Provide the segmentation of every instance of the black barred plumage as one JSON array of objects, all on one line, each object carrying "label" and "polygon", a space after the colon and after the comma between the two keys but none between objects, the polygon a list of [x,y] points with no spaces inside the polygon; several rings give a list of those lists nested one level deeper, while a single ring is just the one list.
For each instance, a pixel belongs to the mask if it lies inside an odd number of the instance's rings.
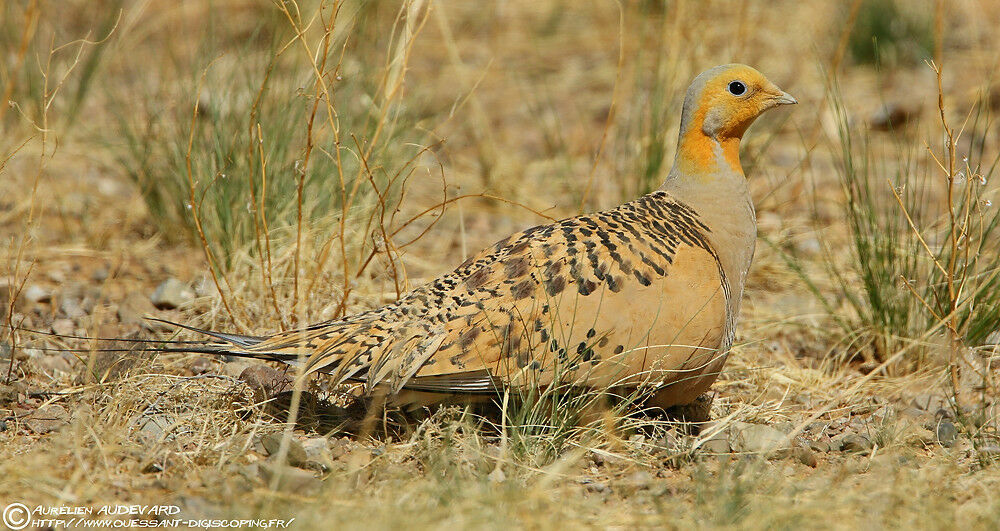
[{"label": "black barred plumage", "polygon": [[[493,393],[497,383],[511,383],[525,367],[535,367],[531,381],[548,381],[558,372],[576,373],[642,345],[644,333],[603,328],[599,323],[588,322],[580,339],[550,308],[574,307],[578,318],[583,301],[593,297],[585,312],[594,322],[603,313],[597,300],[621,293],[624,286],[635,284],[643,289],[668,277],[679,248],[696,249],[718,274],[717,286],[724,298],[729,291],[729,284],[707,236],[711,232],[694,210],[660,190],[607,211],[565,219],[556,223],[529,228],[503,240],[466,261],[455,270],[413,291],[396,302],[378,309],[263,338],[216,335],[234,344],[219,349],[302,364],[305,373],[324,372],[340,380],[364,380],[372,390],[377,384],[388,384],[392,393],[404,389]],[[607,385],[629,380],[628,361],[599,378]],[[592,371],[570,376],[596,383]],[[556,370],[557,359],[568,366]],[[609,310],[621,306],[608,300]],[[536,348],[551,342],[552,348]]]},{"label": "black barred plumage", "polygon": [[[557,381],[595,388],[656,386],[653,403],[662,406],[691,402],[716,379],[732,344],[744,283],[753,253],[756,230],[753,208],[739,159],[739,141],[749,124],[764,110],[795,101],[751,67],[724,64],[699,75],[685,97],[676,161],[661,189],[612,209],[533,227],[506,238],[465,261],[453,271],[417,288],[396,302],[377,309],[265,337],[250,337],[201,330],[217,342],[179,345],[175,349],[278,360],[300,368],[300,374],[326,373],[337,382],[362,381],[368,394],[381,389],[397,404],[417,403],[411,392],[469,395],[488,395],[508,386],[547,385]],[[726,92],[725,87],[736,78],[748,88],[742,98]]]}]

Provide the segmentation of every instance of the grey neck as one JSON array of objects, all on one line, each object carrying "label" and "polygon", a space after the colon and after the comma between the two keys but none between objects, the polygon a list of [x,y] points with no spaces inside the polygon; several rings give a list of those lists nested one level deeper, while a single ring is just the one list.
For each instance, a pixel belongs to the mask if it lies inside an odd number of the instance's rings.
[{"label": "grey neck", "polygon": [[728,170],[714,172],[710,175],[690,176],[682,174],[676,164],[660,188],[696,211],[700,219],[711,230],[707,237],[717,254],[730,285],[729,320],[731,325],[735,324],[746,278],[753,257],[757,232],[755,213],[746,177],[723,164],[716,166]]}]

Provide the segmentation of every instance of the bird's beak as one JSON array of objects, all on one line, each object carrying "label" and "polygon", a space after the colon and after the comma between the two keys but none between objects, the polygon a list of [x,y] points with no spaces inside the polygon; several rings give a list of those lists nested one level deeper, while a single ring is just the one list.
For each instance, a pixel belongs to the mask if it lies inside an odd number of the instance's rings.
[{"label": "bird's beak", "polygon": [[784,91],[779,91],[778,94],[774,95],[769,99],[770,103],[774,106],[782,105],[797,104],[798,102],[796,98]]}]

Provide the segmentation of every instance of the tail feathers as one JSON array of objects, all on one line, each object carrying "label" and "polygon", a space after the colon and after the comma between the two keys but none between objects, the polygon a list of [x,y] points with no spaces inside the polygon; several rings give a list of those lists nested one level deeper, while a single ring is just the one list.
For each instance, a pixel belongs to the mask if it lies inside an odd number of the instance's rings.
[{"label": "tail feathers", "polygon": [[22,331],[65,339],[106,341],[113,343],[112,348],[72,348],[50,347],[39,349],[66,352],[137,352],[195,353],[275,361],[300,368],[302,378],[317,372],[328,373],[336,383],[363,381],[367,392],[373,392],[376,386],[385,385],[391,393],[396,393],[405,388],[419,370],[438,350],[447,336],[447,332],[412,320],[401,322],[374,315],[371,319],[329,322],[322,326],[289,331],[265,337],[217,332],[157,318],[147,319],[212,337],[207,341],[80,337],[30,330]]},{"label": "tail feathers", "polygon": [[159,322],[216,338],[240,347],[249,347],[260,343],[265,339],[258,336],[253,336],[224,333],[193,327],[188,325],[158,318],[146,318],[151,321]]}]

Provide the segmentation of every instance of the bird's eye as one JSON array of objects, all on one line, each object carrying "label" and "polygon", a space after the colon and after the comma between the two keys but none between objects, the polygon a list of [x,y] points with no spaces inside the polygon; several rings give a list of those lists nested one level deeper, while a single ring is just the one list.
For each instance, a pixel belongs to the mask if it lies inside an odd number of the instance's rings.
[{"label": "bird's eye", "polygon": [[746,87],[744,83],[740,81],[733,81],[728,84],[728,91],[732,94],[736,96],[743,95],[746,91]]}]

